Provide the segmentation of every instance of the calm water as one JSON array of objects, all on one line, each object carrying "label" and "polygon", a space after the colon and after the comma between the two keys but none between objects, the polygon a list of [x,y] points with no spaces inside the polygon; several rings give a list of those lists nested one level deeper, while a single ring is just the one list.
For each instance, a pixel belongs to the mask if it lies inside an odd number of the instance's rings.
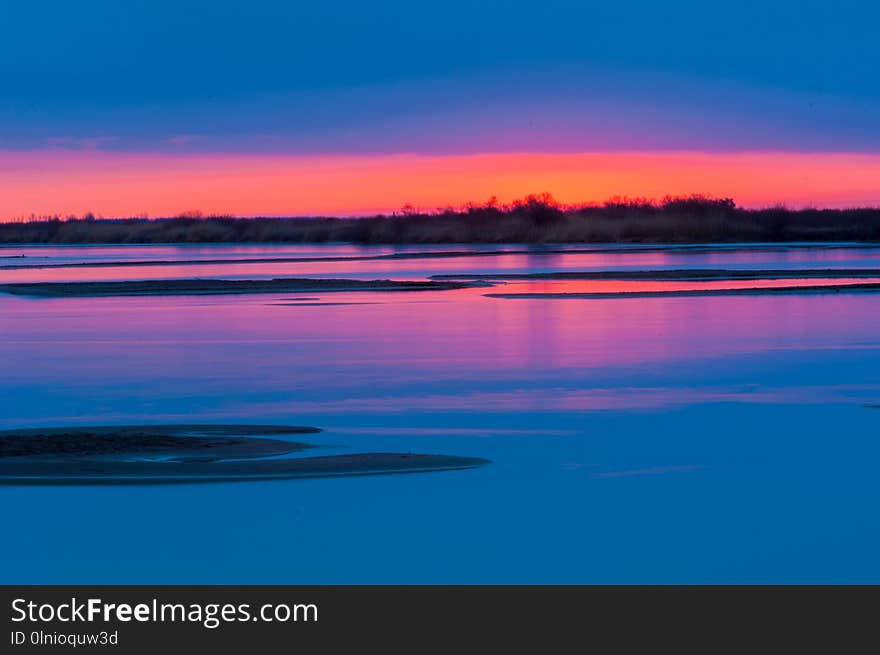
[{"label": "calm water", "polygon": [[[392,450],[488,457],[494,463],[476,470],[413,475],[150,487],[0,487],[0,583],[718,582],[880,582],[880,482],[880,410],[864,407],[880,403],[880,295],[856,294],[585,300],[511,300],[485,297],[486,288],[454,291],[71,299],[0,298],[0,428],[101,423],[231,422],[305,424],[326,429],[311,440],[328,453]],[[165,262],[159,265],[0,269],[0,282],[198,277],[327,277],[419,279],[436,274],[699,268],[880,268],[880,249],[863,247],[567,249],[567,253],[510,246],[504,255],[486,248],[368,248],[342,246],[1,248],[0,266]],[[540,282],[507,283],[505,291],[610,290],[756,286],[755,282]],[[457,257],[386,257],[448,251],[471,251]]]}]

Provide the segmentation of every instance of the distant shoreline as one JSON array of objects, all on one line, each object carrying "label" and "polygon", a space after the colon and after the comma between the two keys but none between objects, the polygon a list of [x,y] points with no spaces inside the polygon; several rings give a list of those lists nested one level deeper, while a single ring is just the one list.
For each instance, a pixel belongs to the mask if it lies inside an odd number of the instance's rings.
[{"label": "distant shoreline", "polygon": [[49,244],[100,244],[319,243],[344,242],[367,245],[442,244],[539,244],[615,243],[671,244],[821,242],[880,242],[880,208],[842,209],[745,209],[736,207],[733,202],[696,196],[655,203],[640,201],[610,202],[600,206],[564,208],[545,198],[531,197],[509,206],[483,205],[432,213],[421,213],[409,210],[400,215],[353,218],[241,218],[218,216],[182,216],[174,218],[96,219],[90,216],[79,219],[53,219],[0,223],[0,245]]},{"label": "distant shoreline", "polygon": [[37,297],[82,297],[180,295],[214,295],[341,292],[364,291],[411,291],[450,290],[481,286],[480,282],[450,281],[412,281],[280,278],[264,280],[192,279],[178,279],[58,282],[16,283],[0,284],[0,293]]},{"label": "distant shoreline", "polygon": [[681,289],[650,291],[590,292],[540,292],[508,293],[500,292],[483,294],[487,297],[508,300],[591,300],[700,297],[741,296],[784,295],[807,295],[853,293],[880,293],[880,283],[855,283],[853,284],[790,286],[714,289]]}]

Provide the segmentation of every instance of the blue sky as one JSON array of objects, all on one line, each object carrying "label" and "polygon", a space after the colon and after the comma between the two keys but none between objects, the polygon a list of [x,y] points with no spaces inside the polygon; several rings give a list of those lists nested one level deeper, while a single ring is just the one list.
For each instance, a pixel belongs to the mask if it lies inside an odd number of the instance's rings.
[{"label": "blue sky", "polygon": [[8,4],[0,31],[0,149],[56,147],[134,151],[332,153],[671,150],[880,151],[880,48],[876,34],[880,10],[874,3],[797,1],[718,3],[690,2],[455,1],[440,3],[382,2],[183,1],[151,0],[65,2],[53,1]]}]

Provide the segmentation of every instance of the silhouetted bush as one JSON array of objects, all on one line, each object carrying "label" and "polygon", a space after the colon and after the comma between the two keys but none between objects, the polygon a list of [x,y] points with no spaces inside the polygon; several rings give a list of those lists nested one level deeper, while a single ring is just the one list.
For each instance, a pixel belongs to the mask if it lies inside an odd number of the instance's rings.
[{"label": "silhouetted bush", "polygon": [[511,206],[509,212],[524,216],[533,223],[537,225],[543,225],[561,220],[565,216],[561,207],[549,193],[543,193],[530,195],[521,200],[515,201]]},{"label": "silhouetted bush", "polygon": [[661,202],[660,207],[665,214],[678,214],[697,217],[718,214],[724,215],[733,213],[736,207],[734,201],[729,198],[718,199],[702,195],[694,195],[685,197],[675,197],[667,196]]}]

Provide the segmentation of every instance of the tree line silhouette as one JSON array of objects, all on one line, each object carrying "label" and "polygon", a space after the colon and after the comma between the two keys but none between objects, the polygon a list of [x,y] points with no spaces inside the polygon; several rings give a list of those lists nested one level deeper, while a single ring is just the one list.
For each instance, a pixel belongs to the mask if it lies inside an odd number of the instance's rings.
[{"label": "tree line silhouette", "polygon": [[493,198],[482,204],[469,203],[463,207],[423,211],[406,204],[398,213],[355,218],[313,217],[277,218],[243,218],[202,214],[193,210],[171,218],[98,218],[90,213],[81,217],[33,217],[0,224],[0,243],[106,243],[349,242],[369,244],[422,243],[639,243],[827,241],[880,241],[880,208],[828,209],[791,209],[781,206],[758,209],[741,208],[731,199],[699,195],[667,197],[659,201],[637,198],[613,198],[602,204],[566,206],[556,202],[549,193],[533,194],[505,205]]}]

